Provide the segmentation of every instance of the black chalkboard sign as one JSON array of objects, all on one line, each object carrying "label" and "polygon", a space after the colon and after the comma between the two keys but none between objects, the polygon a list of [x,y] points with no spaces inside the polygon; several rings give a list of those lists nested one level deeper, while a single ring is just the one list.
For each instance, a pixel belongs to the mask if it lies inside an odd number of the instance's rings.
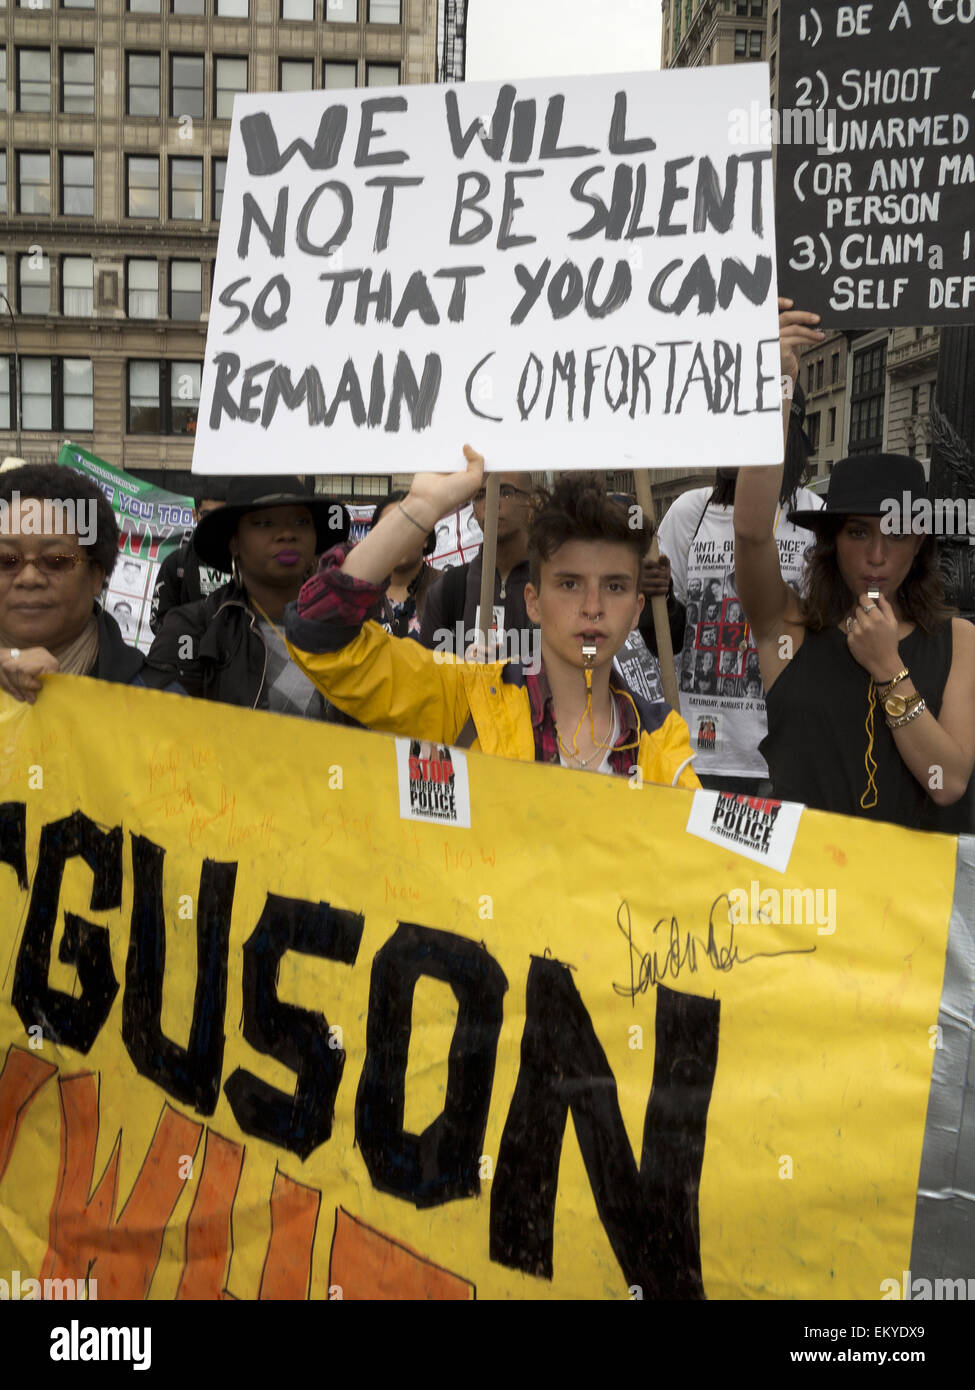
[{"label": "black chalkboard sign", "polygon": [[975,0],[876,0],[871,4],[840,4],[830,0],[812,5],[797,0],[781,7],[780,89],[772,132],[779,140],[776,192],[779,290],[836,328],[975,323]]}]

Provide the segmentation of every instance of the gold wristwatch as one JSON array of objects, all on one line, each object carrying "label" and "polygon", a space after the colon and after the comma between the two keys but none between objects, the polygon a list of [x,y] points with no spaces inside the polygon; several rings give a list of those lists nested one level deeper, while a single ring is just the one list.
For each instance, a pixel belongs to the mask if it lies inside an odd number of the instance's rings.
[{"label": "gold wristwatch", "polygon": [[883,708],[888,719],[897,719],[902,717],[921,701],[921,695],[916,693],[906,696],[899,695],[895,693],[887,696],[883,701]]}]

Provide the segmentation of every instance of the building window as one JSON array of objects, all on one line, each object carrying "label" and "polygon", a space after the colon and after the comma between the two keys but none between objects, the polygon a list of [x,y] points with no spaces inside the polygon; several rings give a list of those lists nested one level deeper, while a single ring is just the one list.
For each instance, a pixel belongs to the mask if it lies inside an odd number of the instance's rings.
[{"label": "building window", "polygon": [[94,216],[94,156],[89,154],[63,154],[61,158],[61,206],[63,215],[82,216]]},{"label": "building window", "polygon": [[763,46],[763,34],[758,30],[752,30],[749,34],[749,56],[756,58],[761,58]]},{"label": "building window", "polygon": [[130,259],[127,264],[127,309],[128,317],[134,319],[158,319],[158,263],[153,259]]},{"label": "building window", "polygon": [[398,85],[400,78],[399,64],[387,64],[367,63],[366,78],[366,85],[372,87],[385,87]]},{"label": "building window", "polygon": [[358,18],[357,11],[357,0],[324,0],[324,16],[326,21],[337,22],[356,23]]},{"label": "building window", "polygon": [[128,0],[128,9],[130,13],[147,13],[156,14],[160,12],[160,0]]},{"label": "building window", "polygon": [[[51,10],[51,0],[17,0],[18,8],[47,10]],[[0,8],[6,8],[5,2],[0,4]]]},{"label": "building window", "polygon": [[806,433],[810,442],[811,451],[814,455],[818,451],[820,430],[820,414],[817,412],[806,416],[805,425]]},{"label": "building window", "polygon": [[67,9],[95,9],[95,0],[61,0],[61,7]]},{"label": "building window", "polygon": [[828,412],[829,434],[829,441],[831,444],[835,442],[836,424],[836,408],[830,408]]},{"label": "building window", "polygon": [[[93,413],[92,364],[90,359],[21,358],[21,425],[26,430],[89,432],[93,429]],[[8,371],[5,375],[7,392],[7,419],[9,424],[9,394],[11,385]]]},{"label": "building window", "polygon": [[199,158],[171,158],[169,162],[169,176],[170,218],[174,220],[186,220],[201,221],[203,214],[203,161]]},{"label": "building window", "polygon": [[171,100],[170,115],[175,118],[186,116],[202,120],[204,116],[204,57],[172,54],[170,59],[171,67]]},{"label": "building window", "polygon": [[747,31],[743,30],[736,30],[734,34],[734,52],[735,56],[745,56],[747,48]]},{"label": "building window", "polygon": [[131,434],[194,434],[198,410],[202,362],[153,361],[130,361],[128,365],[128,397],[127,432]]},{"label": "building window", "polygon": [[279,88],[283,92],[309,91],[313,89],[314,79],[314,61],[292,60],[280,60]]},{"label": "building window", "polygon": [[49,430],[53,428],[52,391],[52,362],[50,358],[21,358],[21,421],[24,429]]},{"label": "building window", "polygon": [[204,0],[172,0],[172,14],[177,15],[200,16],[205,15],[205,5]]},{"label": "building window", "polygon": [[355,62],[335,62],[325,61],[324,66],[324,90],[332,90],[354,88],[357,84],[357,66]]},{"label": "building window", "polygon": [[175,434],[195,434],[199,405],[202,363],[186,361],[176,361],[169,364],[170,372],[170,409],[169,432]]},{"label": "building window", "polygon": [[248,58],[216,57],[215,62],[215,118],[220,119],[231,119],[234,97],[238,93],[247,91],[248,81]]},{"label": "building window", "polygon": [[51,109],[51,55],[49,50],[31,49],[19,49],[18,54],[18,111],[28,113],[49,113]]},{"label": "building window", "polygon": [[20,213],[48,215],[51,211],[51,181],[50,154],[22,153],[18,155],[18,205]]},{"label": "building window", "polygon": [[221,215],[227,164],[226,158],[215,158],[213,162],[213,220],[219,222]]},{"label": "building window", "polygon": [[0,115],[5,115],[7,107],[7,51],[5,47],[0,47]]},{"label": "building window", "polygon": [[400,25],[401,21],[400,11],[401,9],[400,0],[368,0],[368,23],[375,24]]},{"label": "building window", "polygon": [[824,382],[824,359],[818,359],[816,365],[816,390],[822,389]]},{"label": "building window", "polygon": [[0,357],[0,429],[11,429],[11,406],[12,384],[11,380],[12,358]]},{"label": "building window", "polygon": [[65,113],[93,114],[95,110],[94,51],[61,51],[61,110]]},{"label": "building window", "polygon": [[838,352],[831,355],[831,384],[837,384],[839,379],[839,366],[840,356]]},{"label": "building window", "polygon": [[851,404],[849,454],[879,451],[882,443],[885,384],[886,343],[882,342],[854,354],[850,395]]},{"label": "building window", "polygon": [[61,269],[61,292],[62,312],[63,316],[91,318],[94,310],[93,271],[93,261],[91,257],[67,256],[62,258]]},{"label": "building window", "polygon": [[126,177],[127,199],[127,216],[134,218],[158,218],[160,214],[159,197],[159,157],[129,156],[127,159]]},{"label": "building window", "polygon": [[936,392],[936,381],[934,380],[929,383],[928,414],[934,411]]},{"label": "building window", "polygon": [[[282,0],[282,18],[286,20],[309,22],[314,21],[314,0]],[[327,11],[328,0],[325,0],[326,8],[326,18],[330,17]]]},{"label": "building window", "polygon": [[814,377],[814,366],[811,362],[807,367],[807,394],[811,393],[813,389]]},{"label": "building window", "polygon": [[746,16],[748,12],[748,0],[736,0],[736,15],[741,16]]},{"label": "building window", "polygon": [[248,0],[216,0],[216,17],[243,18],[248,18]]},{"label": "building window", "polygon": [[19,257],[19,307],[21,314],[47,315],[50,311],[50,263],[49,258],[38,253],[24,254]]},{"label": "building window", "polygon": [[66,430],[88,432],[93,431],[93,372],[91,359],[64,358],[62,364],[63,412],[60,427]]},{"label": "building window", "polygon": [[158,117],[160,113],[160,56],[155,54],[129,53],[127,57],[127,114],[135,116],[145,116]]},{"label": "building window", "polygon": [[0,151],[0,212],[6,213],[7,209],[7,157],[5,151]]},{"label": "building window", "polygon": [[198,321],[202,312],[202,266],[201,262],[185,261],[171,261],[170,266],[169,289],[169,317],[174,320],[189,320]]}]

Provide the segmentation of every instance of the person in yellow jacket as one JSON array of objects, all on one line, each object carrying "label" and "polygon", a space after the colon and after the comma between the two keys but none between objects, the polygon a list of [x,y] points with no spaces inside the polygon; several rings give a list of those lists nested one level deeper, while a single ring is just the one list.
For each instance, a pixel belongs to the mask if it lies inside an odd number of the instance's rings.
[{"label": "person in yellow jacket", "polygon": [[535,665],[513,661],[467,662],[392,636],[368,617],[401,555],[409,548],[418,529],[427,534],[440,518],[467,502],[483,483],[484,459],[466,445],[467,472],[417,475],[408,494],[353,548],[337,547],[321,558],[320,567],[286,611],[286,633],[292,658],[335,706],[371,728],[440,744],[460,744],[495,756],[560,764],[574,769],[630,775],[638,768],[643,780],[698,789],[686,723],[664,703],[648,704],[612,678],[614,658],[636,623],[644,601],[638,578],[650,538],[621,505],[608,497],[596,478],[576,473],[563,476],[534,514],[529,549],[531,580],[525,591],[527,612],[540,631],[541,661]]}]

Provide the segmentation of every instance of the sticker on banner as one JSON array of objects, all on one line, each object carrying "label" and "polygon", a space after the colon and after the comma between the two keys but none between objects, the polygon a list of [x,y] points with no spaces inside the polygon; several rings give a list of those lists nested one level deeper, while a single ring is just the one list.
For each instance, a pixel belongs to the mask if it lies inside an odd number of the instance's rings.
[{"label": "sticker on banner", "polygon": [[467,760],[462,752],[433,742],[396,738],[397,768],[401,819],[471,828],[471,818]]},{"label": "sticker on banner", "polygon": [[686,828],[687,832],[784,873],[787,869],[803,808],[803,804],[728,792],[698,791],[694,797]]}]

